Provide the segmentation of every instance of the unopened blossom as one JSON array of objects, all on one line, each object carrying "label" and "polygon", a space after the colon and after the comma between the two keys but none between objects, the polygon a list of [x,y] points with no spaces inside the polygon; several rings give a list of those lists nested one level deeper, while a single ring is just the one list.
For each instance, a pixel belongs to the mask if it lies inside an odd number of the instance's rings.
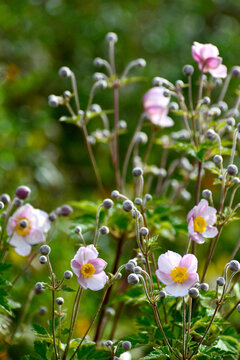
[{"label": "unopened blossom", "polygon": [[163,87],[153,87],[144,95],[143,100],[143,106],[146,113],[150,119],[153,124],[162,127],[169,127],[173,126],[174,122],[171,118],[167,116],[168,112],[168,106],[170,101],[170,97],[168,96],[164,96],[164,94],[167,90]]},{"label": "unopened blossom", "polygon": [[213,226],[216,222],[217,218],[216,213],[216,209],[208,205],[208,200],[203,199],[187,214],[188,227],[188,231],[191,238],[196,242],[200,244],[204,243],[205,238],[212,238],[216,236],[218,232],[217,228]]},{"label": "unopened blossom", "polygon": [[194,59],[198,62],[199,69],[203,72],[209,72],[213,77],[218,78],[225,78],[227,75],[227,70],[226,66],[222,64],[222,59],[219,55],[219,51],[217,47],[211,44],[203,44],[196,42],[195,41],[192,47],[192,55]]},{"label": "unopened blossom", "polygon": [[30,204],[25,204],[16,210],[13,215],[9,218],[7,228],[7,233],[9,237],[8,242],[13,246],[18,254],[22,256],[26,256],[30,254],[32,245],[44,242],[46,233],[50,228],[50,222],[47,213],[41,210],[33,208]]},{"label": "unopened blossom", "polygon": [[80,247],[76,254],[71,262],[71,267],[74,273],[76,274],[79,285],[84,289],[90,289],[96,291],[102,289],[105,285],[107,281],[107,276],[104,270],[107,264],[104,260],[98,257],[98,252],[94,246],[95,245],[89,245],[85,247]]},{"label": "unopened blossom", "polygon": [[167,293],[173,296],[177,297],[181,296],[182,297],[188,294],[188,290],[198,282],[199,278],[197,271],[198,262],[196,257],[191,254],[184,255],[183,257],[177,253],[171,251],[167,251],[166,253],[159,256],[158,263],[158,268],[156,271],[156,276],[162,283],[166,285],[165,289]]}]

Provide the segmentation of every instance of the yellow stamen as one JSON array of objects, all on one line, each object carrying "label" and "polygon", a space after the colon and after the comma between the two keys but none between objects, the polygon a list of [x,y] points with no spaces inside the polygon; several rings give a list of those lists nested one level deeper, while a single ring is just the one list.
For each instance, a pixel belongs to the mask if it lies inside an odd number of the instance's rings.
[{"label": "yellow stamen", "polygon": [[84,265],[81,268],[81,274],[85,277],[93,277],[91,276],[95,273],[96,269],[94,266],[94,265],[88,263]]},{"label": "yellow stamen", "polygon": [[186,268],[184,267],[177,266],[171,271],[170,275],[173,281],[177,282],[178,283],[183,283],[189,276],[189,275]]},{"label": "yellow stamen", "polygon": [[205,231],[207,226],[207,224],[204,217],[199,216],[193,219],[194,229],[195,232],[199,232],[201,233]]},{"label": "yellow stamen", "polygon": [[[15,228],[16,233],[21,236],[24,237],[28,235],[31,229],[31,222],[26,218],[20,218],[19,217],[18,222]],[[23,220],[25,220],[27,222],[27,226],[25,227],[21,226],[20,222]]]}]

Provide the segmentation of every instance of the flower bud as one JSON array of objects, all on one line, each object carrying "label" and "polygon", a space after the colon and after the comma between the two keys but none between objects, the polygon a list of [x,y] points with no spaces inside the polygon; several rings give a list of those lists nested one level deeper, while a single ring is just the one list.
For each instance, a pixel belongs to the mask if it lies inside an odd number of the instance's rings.
[{"label": "flower bud", "polygon": [[72,278],[73,274],[70,270],[66,270],[64,273],[64,278],[68,280]]},{"label": "flower bud", "polygon": [[136,266],[136,268],[135,266],[133,270],[135,274],[141,274],[142,272],[142,268],[140,266]]},{"label": "flower bud", "polygon": [[57,299],[56,297],[56,303],[60,306],[64,304],[64,299],[62,297],[58,297]]},{"label": "flower bud", "polygon": [[136,265],[135,266],[132,262],[128,262],[125,266],[126,271],[131,272],[133,271]]},{"label": "flower bud", "polygon": [[149,228],[143,227],[141,228],[140,229],[140,234],[143,236],[148,236],[149,234],[149,230],[147,229]]},{"label": "flower bud", "polygon": [[209,105],[211,103],[211,99],[209,97],[205,96],[202,100],[202,103],[205,105]]},{"label": "flower bud", "polygon": [[44,289],[42,283],[41,282],[37,282],[35,285],[34,289],[35,293],[35,294],[39,294],[43,293]]},{"label": "flower bud", "polygon": [[142,205],[142,199],[140,197],[136,197],[134,201],[135,204],[138,205]]},{"label": "flower bud", "polygon": [[73,210],[71,206],[67,205],[63,205],[60,207],[59,214],[59,215],[64,216],[68,216],[73,213]]},{"label": "flower bud", "polygon": [[43,255],[39,257],[39,262],[42,264],[46,264],[47,263],[47,259],[46,256]]},{"label": "flower bud", "polygon": [[43,306],[39,308],[38,313],[41,315],[45,315],[47,312],[47,308]]},{"label": "flower bud", "polygon": [[240,67],[238,66],[234,66],[233,68],[232,66],[231,73],[232,77],[238,78],[239,76],[240,78]]},{"label": "flower bud", "polygon": [[19,199],[20,198],[15,198],[14,201],[14,206],[17,207],[21,207],[23,203],[23,200]]},{"label": "flower bud", "polygon": [[0,209],[1,211],[4,207],[4,204],[1,200],[0,202]]},{"label": "flower bud", "polygon": [[110,199],[104,199],[103,203],[102,204],[105,209],[110,209],[113,205],[113,201]]},{"label": "flower bud", "polygon": [[134,285],[139,283],[139,277],[135,274],[129,274],[127,279],[128,283]]},{"label": "flower bud", "polygon": [[134,177],[138,177],[142,175],[143,175],[143,170],[139,167],[137,167],[132,170],[132,174]]},{"label": "flower bud", "polygon": [[70,77],[72,72],[71,71],[69,67],[64,66],[60,68],[58,73],[60,77],[65,78],[66,78]]},{"label": "flower bud", "polygon": [[115,315],[115,311],[112,307],[108,307],[107,309],[106,307],[105,314],[109,316],[114,316]]},{"label": "flower bud", "polygon": [[48,219],[49,217],[50,222],[55,222],[57,220],[57,216],[53,211],[51,214],[50,212]]},{"label": "flower bud", "polygon": [[63,95],[65,99],[70,99],[72,94],[69,90],[65,90],[63,94]]},{"label": "flower bud", "polygon": [[116,278],[117,280],[118,278],[118,280],[122,278],[122,276],[121,272],[119,272]]},{"label": "flower bud", "polygon": [[97,88],[102,89],[103,89],[107,88],[107,84],[106,80],[100,80],[95,83]]},{"label": "flower bud", "polygon": [[2,194],[0,197],[0,201],[2,201],[6,206],[10,201],[11,200],[9,195],[7,194]]},{"label": "flower bud", "polygon": [[107,79],[107,76],[103,73],[99,72],[95,72],[93,75],[93,79],[95,82],[103,79]]},{"label": "flower bud", "polygon": [[139,144],[143,144],[143,145],[147,143],[148,139],[148,137],[146,133],[142,132],[138,132],[135,137],[135,143]]},{"label": "flower bud", "polygon": [[218,104],[217,104],[221,111],[222,112],[226,112],[228,110],[228,106],[226,102],[222,101],[219,101]]},{"label": "flower bud", "polygon": [[179,106],[178,103],[174,102],[171,102],[169,105],[169,110],[172,111],[178,111],[179,110]]},{"label": "flower bud", "polygon": [[107,340],[106,342],[105,340],[105,346],[110,347],[112,347],[113,343],[111,340]]},{"label": "flower bud", "polygon": [[74,231],[76,234],[80,234],[81,232],[81,227],[80,226],[76,226],[74,230]]},{"label": "flower bud", "polygon": [[212,192],[210,190],[206,189],[202,191],[202,197],[208,200],[211,199],[212,196]]},{"label": "flower bud", "polygon": [[237,311],[240,312],[240,302],[237,306]]},{"label": "flower bud", "polygon": [[40,253],[43,255],[49,255],[49,254],[51,250],[51,248],[47,245],[42,245],[40,248]]},{"label": "flower bud", "polygon": [[109,228],[106,226],[102,226],[99,230],[100,234],[103,235],[109,234]]},{"label": "flower bud", "polygon": [[240,132],[240,123],[238,123],[237,126],[238,132]]},{"label": "flower bud", "polygon": [[221,165],[223,163],[223,159],[221,155],[215,155],[213,159],[214,163],[217,165]]},{"label": "flower bud", "polygon": [[133,203],[129,200],[125,200],[123,203],[123,210],[127,212],[130,212],[131,211],[133,207]]},{"label": "flower bud", "polygon": [[140,216],[140,212],[139,211],[134,209],[133,211],[132,209],[132,218],[135,219],[137,218],[135,217],[139,218]]},{"label": "flower bud", "polygon": [[110,33],[107,33],[106,37],[106,41],[109,43],[111,42],[116,43],[118,41],[118,37],[116,33],[112,32],[108,32]]},{"label": "flower bud", "polygon": [[104,62],[104,60],[98,57],[94,59],[93,64],[94,66],[99,67],[103,66]]},{"label": "flower bud", "polygon": [[213,129],[209,129],[209,131],[208,129],[205,135],[207,139],[211,140],[215,138],[216,134],[214,130]]},{"label": "flower bud", "polygon": [[190,297],[195,299],[196,298],[199,296],[199,290],[197,288],[193,287],[189,289],[188,292],[188,293]]},{"label": "flower bud", "polygon": [[234,260],[230,261],[230,262],[228,266],[229,269],[234,272],[240,271],[240,264],[237,260]]},{"label": "flower bud", "polygon": [[96,143],[96,138],[95,140],[94,136],[88,136],[87,139],[88,143],[92,145],[95,145]]},{"label": "flower bud", "polygon": [[18,198],[24,200],[30,195],[31,191],[29,187],[25,186],[19,186],[16,190],[16,192],[15,193]]},{"label": "flower bud", "polygon": [[163,86],[164,84],[164,79],[159,77],[154,77],[152,82],[153,86]]},{"label": "flower bud", "polygon": [[235,126],[235,119],[232,117],[231,117],[227,119],[227,124],[230,126]]},{"label": "flower bud", "polygon": [[225,279],[222,277],[218,277],[216,281],[217,285],[220,286],[224,286],[225,284]]},{"label": "flower bud", "polygon": [[227,167],[227,171],[230,176],[234,176],[237,175],[238,171],[238,169],[236,165],[232,164],[231,164]]},{"label": "flower bud", "polygon": [[48,100],[48,105],[51,107],[58,107],[59,105],[59,97],[56,97],[58,96],[51,94],[53,95],[49,95]]},{"label": "flower bud", "polygon": [[192,76],[194,72],[194,69],[192,65],[185,65],[182,70],[183,74],[186,76]]},{"label": "flower bud", "polygon": [[175,84],[176,84],[176,87],[182,88],[184,86],[184,82],[181,80],[177,80]]},{"label": "flower bud", "polygon": [[111,197],[115,200],[117,200],[119,196],[119,191],[115,190],[113,192],[112,190]]},{"label": "flower bud", "polygon": [[130,341],[123,341],[122,346],[125,351],[129,351],[131,349],[132,345]]},{"label": "flower bud", "polygon": [[141,259],[140,260],[143,258],[143,254],[142,253],[138,253],[137,255],[137,259]]},{"label": "flower bud", "polygon": [[221,111],[219,107],[215,106],[212,106],[208,113],[209,116],[217,116],[217,117],[221,115]]},{"label": "flower bud", "polygon": [[200,289],[203,291],[208,291],[209,289],[209,285],[206,283],[201,283],[200,285]]},{"label": "flower bud", "polygon": [[238,177],[234,177],[232,180],[233,183],[235,184],[239,184],[240,182],[239,178]]},{"label": "flower bud", "polygon": [[163,92],[163,96],[166,97],[170,97],[170,93],[169,90],[165,89]]},{"label": "flower bud", "polygon": [[150,194],[145,194],[145,200],[148,201],[152,201],[152,195]]},{"label": "flower bud", "polygon": [[145,67],[146,65],[146,60],[142,58],[140,58],[136,60],[136,66],[140,67],[141,68]]},{"label": "flower bud", "polygon": [[166,296],[166,292],[163,290],[162,289],[159,293],[159,298],[164,299]]},{"label": "flower bud", "polygon": [[127,122],[123,120],[120,120],[118,123],[118,129],[123,130],[125,130],[127,127]]}]

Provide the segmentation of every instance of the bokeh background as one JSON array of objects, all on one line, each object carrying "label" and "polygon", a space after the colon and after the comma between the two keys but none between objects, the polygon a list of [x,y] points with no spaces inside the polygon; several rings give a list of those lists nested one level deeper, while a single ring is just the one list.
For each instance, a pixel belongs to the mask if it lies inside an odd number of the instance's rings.
[{"label": "bokeh background", "polygon": [[[34,205],[50,211],[64,202],[75,200],[94,200],[101,198],[96,186],[95,180],[81,131],[70,124],[60,123],[58,118],[68,112],[62,108],[53,109],[48,106],[48,94],[61,94],[71,86],[67,79],[61,79],[58,75],[59,68],[64,65],[68,66],[76,73],[81,107],[85,108],[90,90],[93,83],[92,75],[97,70],[93,65],[94,57],[106,57],[108,51],[104,36],[111,30],[117,33],[119,39],[116,50],[117,68],[120,74],[128,62],[137,58],[146,58],[147,68],[134,70],[132,74],[144,76],[144,80],[138,83],[129,85],[120,91],[120,117],[128,123],[129,134],[120,138],[121,154],[126,149],[131,134],[142,111],[141,98],[151,86],[151,81],[154,76],[161,76],[173,81],[184,78],[180,69],[187,63],[194,64],[191,54],[191,46],[194,40],[204,43],[211,42],[218,46],[224,63],[229,68],[240,63],[240,2],[233,0],[213,0],[203,1],[181,0],[177,1],[135,0],[130,1],[112,0],[92,0],[88,1],[74,0],[9,0],[0,2],[0,192],[13,193],[18,184],[26,184],[32,188],[31,199]],[[94,149],[104,182],[110,194],[114,186],[114,178],[107,145],[99,143]],[[226,241],[219,248],[214,271],[222,272],[222,265],[238,240],[239,228],[237,224],[224,233]],[[67,255],[65,247],[68,240],[64,234],[65,222],[54,246],[59,256],[55,263],[60,272],[69,267],[69,259],[73,252],[72,243]],[[103,109],[112,109],[112,94],[109,89],[97,93],[95,101],[101,105]],[[103,240],[102,247],[109,250],[106,256],[110,262],[116,245]],[[22,266],[23,260],[12,253],[12,261]],[[41,276],[36,272],[36,281],[41,281]],[[232,89],[238,85],[235,79],[232,84]],[[157,150],[154,154],[156,161],[159,156]],[[82,318],[88,324],[89,316],[85,314],[86,319]],[[182,125],[176,122],[176,130]],[[89,302],[89,309],[95,305]],[[60,244],[61,235],[65,240]],[[40,299],[35,307],[41,305]],[[192,207],[193,202],[186,206]]]}]

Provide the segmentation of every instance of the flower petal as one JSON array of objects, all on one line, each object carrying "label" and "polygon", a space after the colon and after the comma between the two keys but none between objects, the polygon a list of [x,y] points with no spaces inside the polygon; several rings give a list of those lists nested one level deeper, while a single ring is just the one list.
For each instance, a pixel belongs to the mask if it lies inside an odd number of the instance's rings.
[{"label": "flower petal", "polygon": [[213,69],[213,70],[217,68],[221,63],[222,62],[222,58],[218,57],[212,57],[208,58],[205,62],[204,66],[204,70],[208,70],[209,71]]},{"label": "flower petal", "polygon": [[105,285],[107,281],[107,276],[103,270],[101,273],[95,274],[87,279],[87,284],[88,288],[94,291],[97,291],[102,289]]},{"label": "flower petal", "polygon": [[178,254],[172,251],[167,251],[166,253],[159,256],[158,261],[158,270],[159,270],[164,273],[169,274],[170,274],[171,270],[173,270],[175,266],[178,266],[180,261],[181,261],[182,257]]},{"label": "flower petal", "polygon": [[218,233],[218,229],[217,228],[212,226],[208,226],[206,230],[202,233],[203,237],[207,238],[211,238],[215,237]]},{"label": "flower petal", "polygon": [[190,274],[187,280],[186,280],[182,283],[175,283],[172,285],[167,285],[165,289],[167,293],[173,296],[177,297],[181,296],[182,297],[188,294],[188,290],[197,282],[198,282],[199,278],[198,274],[194,273],[195,274]]},{"label": "flower petal", "polygon": [[196,257],[197,256],[195,256],[191,254],[186,254],[188,255],[184,255],[180,262],[179,266],[184,267],[186,268],[189,274],[192,273],[196,273],[198,265],[198,261]]},{"label": "flower petal", "polygon": [[22,256],[27,256],[30,254],[31,250],[31,245],[30,245],[25,241],[23,237],[20,236],[15,233],[14,234],[8,241],[13,247],[14,245],[14,249],[16,252],[17,253]]},{"label": "flower petal", "polygon": [[80,275],[77,279],[78,282],[81,287],[86,290],[87,288],[88,290],[88,285],[87,278],[85,278],[81,276]]},{"label": "flower petal", "polygon": [[76,260],[81,266],[87,263],[91,260],[96,259],[98,255],[98,252],[94,246],[95,245],[89,245],[85,247],[80,247],[75,256],[74,255],[74,260]]},{"label": "flower petal", "polygon": [[24,239],[27,243],[32,244],[32,245],[40,243],[45,241],[45,237],[41,230],[37,229],[31,229],[29,235],[25,236]]},{"label": "flower petal", "polygon": [[95,259],[91,260],[88,262],[94,266],[96,270],[94,274],[97,274],[104,270],[107,265],[107,262],[100,258]]},{"label": "flower petal", "polygon": [[164,284],[166,285],[170,285],[174,283],[175,283],[170,276],[170,274],[167,274],[159,270],[156,270],[156,275],[159,280]]},{"label": "flower petal", "polygon": [[221,64],[222,65],[219,65],[216,69],[210,70],[209,71],[212,76],[216,78],[225,78],[227,75],[227,68],[226,66]]}]

